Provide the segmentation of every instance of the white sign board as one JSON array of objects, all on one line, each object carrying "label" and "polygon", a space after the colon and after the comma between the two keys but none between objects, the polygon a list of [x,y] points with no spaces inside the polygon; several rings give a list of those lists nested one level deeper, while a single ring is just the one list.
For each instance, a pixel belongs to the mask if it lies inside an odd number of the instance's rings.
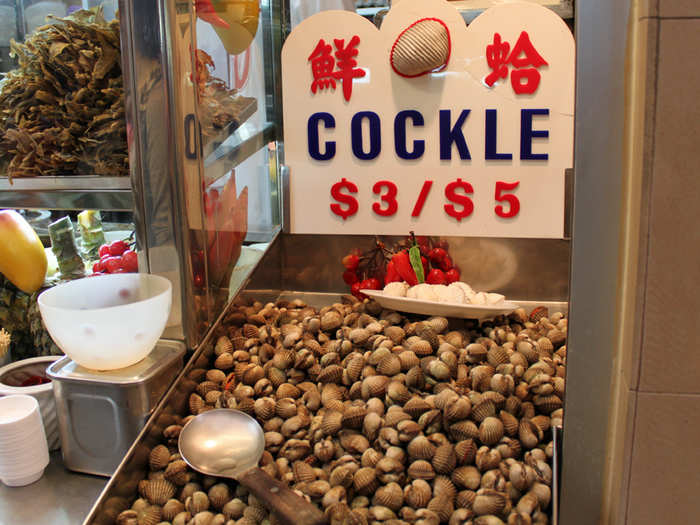
[{"label": "white sign board", "polygon": [[[563,234],[565,169],[572,166],[575,51],[572,33],[558,15],[536,4],[506,3],[490,8],[466,27],[460,13],[443,0],[402,0],[386,15],[380,30],[357,14],[340,11],[320,12],[301,23],[289,36],[282,50],[285,162],[290,168],[291,232],[296,233],[404,235],[410,230],[427,235],[561,238]],[[419,66],[424,63],[443,63],[425,74],[410,77],[404,64],[406,53]]]}]

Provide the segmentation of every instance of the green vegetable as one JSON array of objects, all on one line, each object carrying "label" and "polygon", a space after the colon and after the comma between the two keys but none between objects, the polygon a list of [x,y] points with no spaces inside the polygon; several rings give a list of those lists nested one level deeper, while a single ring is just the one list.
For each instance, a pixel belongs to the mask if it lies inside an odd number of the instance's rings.
[{"label": "green vegetable", "polygon": [[61,274],[62,279],[70,279],[85,276],[85,267],[82,259],[79,254],[74,234],[73,226],[70,218],[66,216],[49,225],[48,229],[52,245],[52,250],[56,257]]},{"label": "green vegetable", "polygon": [[409,256],[412,267],[416,275],[417,279],[419,283],[425,283],[425,278],[424,271],[421,259],[421,254],[420,249],[418,245],[413,245],[409,250]]}]

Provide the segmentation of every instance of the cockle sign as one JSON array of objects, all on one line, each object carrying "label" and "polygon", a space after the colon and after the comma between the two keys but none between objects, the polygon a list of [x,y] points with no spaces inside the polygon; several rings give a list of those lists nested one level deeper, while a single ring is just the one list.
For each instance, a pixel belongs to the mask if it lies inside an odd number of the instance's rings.
[{"label": "cockle sign", "polygon": [[564,169],[571,167],[573,154],[574,48],[572,33],[558,16],[537,4],[507,3],[490,8],[466,27],[460,14],[444,0],[400,0],[386,16],[380,30],[359,15],[337,11],[322,12],[304,21],[289,36],[282,51],[285,155],[290,171],[291,231],[295,233],[402,234],[411,229],[426,235],[443,235],[559,238],[564,232]]}]

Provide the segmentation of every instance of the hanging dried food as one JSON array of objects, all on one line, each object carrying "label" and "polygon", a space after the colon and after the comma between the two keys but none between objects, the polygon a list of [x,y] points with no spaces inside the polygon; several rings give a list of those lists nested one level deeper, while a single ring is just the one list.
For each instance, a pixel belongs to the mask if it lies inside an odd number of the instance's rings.
[{"label": "hanging dried food", "polygon": [[128,176],[128,160],[124,106],[124,94],[120,60],[119,25],[117,20],[106,22],[101,7],[76,12],[64,18],[49,17],[49,23],[39,28],[22,43],[11,42],[11,56],[18,58],[19,67],[7,74],[0,87],[0,171],[10,177],[82,175]]}]

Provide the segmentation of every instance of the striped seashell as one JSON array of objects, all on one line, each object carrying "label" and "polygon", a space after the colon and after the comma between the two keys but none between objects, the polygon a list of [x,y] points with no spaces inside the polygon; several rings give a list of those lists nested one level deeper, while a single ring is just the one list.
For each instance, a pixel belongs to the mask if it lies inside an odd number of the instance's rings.
[{"label": "striped seashell", "polygon": [[440,522],[447,522],[450,518],[454,510],[453,502],[451,498],[436,496],[428,503],[427,509],[435,513],[439,518]]},{"label": "striped seashell", "polygon": [[328,410],[334,410],[340,412],[344,412],[346,407],[343,401],[339,400],[330,400],[326,406],[325,408]]},{"label": "striped seashell", "polygon": [[435,472],[431,464],[424,460],[415,460],[408,466],[407,473],[410,479],[417,479],[430,480],[435,477]]},{"label": "striped seashell", "polygon": [[226,503],[231,499],[229,488],[226,483],[217,483],[210,488],[208,492],[208,497],[212,507],[217,510],[221,510]]},{"label": "striped seashell", "polygon": [[467,465],[473,463],[476,455],[477,447],[474,439],[467,439],[460,441],[455,444],[455,452],[457,459],[457,463],[460,465]]},{"label": "striped seashell", "polygon": [[430,343],[423,339],[418,339],[413,342],[408,348],[408,349],[416,354],[419,358],[433,354],[433,349]]},{"label": "striped seashell", "polygon": [[163,445],[158,445],[152,449],[149,455],[149,464],[152,470],[161,470],[166,468],[169,462],[171,454],[168,448]]},{"label": "striped seashell", "polygon": [[462,508],[471,509],[477,493],[473,490],[463,490],[458,492],[455,498],[456,503],[458,507]]},{"label": "striped seashell", "polygon": [[226,375],[224,372],[218,369],[214,368],[207,371],[205,376],[208,381],[211,381],[219,385],[225,382]]},{"label": "striped seashell", "polygon": [[164,504],[175,495],[176,491],[175,485],[166,479],[157,479],[159,480],[148,481],[144,490],[144,494],[150,503],[157,505],[162,505]]},{"label": "striped seashell", "polygon": [[433,482],[433,492],[436,497],[445,497],[453,500],[457,492],[456,488],[450,478],[446,476],[442,475],[436,477]]},{"label": "striped seashell", "polygon": [[335,410],[326,410],[323,416],[321,427],[324,435],[334,435],[342,429],[342,425],[343,413]]},{"label": "striped seashell", "polygon": [[222,392],[217,390],[212,390],[208,392],[207,392],[204,399],[206,404],[211,405],[215,405],[219,399],[222,395]]},{"label": "striped seashell", "polygon": [[317,340],[312,338],[304,339],[304,347],[311,352],[316,356],[322,355],[323,349],[321,345]]},{"label": "striped seashell", "polygon": [[397,354],[401,363],[401,370],[405,372],[411,369],[411,368],[419,366],[420,362],[419,358],[413,351],[409,350],[404,350]]},{"label": "striped seashell", "polygon": [[[537,361],[540,357],[535,343],[528,340],[524,340],[517,343],[516,347],[517,351],[525,357],[529,363],[533,363]],[[518,364],[517,362],[512,364]]]},{"label": "striped seashell", "polygon": [[251,324],[244,324],[241,330],[242,335],[246,338],[258,338],[259,334],[259,327]]},{"label": "striped seashell", "polygon": [[285,349],[277,349],[271,361],[273,366],[281,370],[286,370],[292,367],[295,362],[296,358],[296,354],[293,350]]},{"label": "striped seashell", "polygon": [[422,370],[419,366],[415,366],[407,371],[406,376],[406,384],[409,388],[413,388],[418,390],[422,390],[425,385],[425,377]]},{"label": "striped seashell", "polygon": [[457,508],[453,513],[450,519],[450,524],[456,524],[471,523],[471,521],[474,517],[474,513],[471,509],[461,508]]},{"label": "striped seashell", "polygon": [[494,445],[500,441],[504,434],[504,425],[500,419],[496,417],[491,416],[484,419],[481,424],[479,430],[479,438],[482,443],[486,445]]},{"label": "striped seashell", "polygon": [[388,376],[380,375],[373,375],[364,379],[361,384],[361,392],[362,398],[366,400],[372,397],[380,397],[385,395],[389,380]]},{"label": "striped seashell", "polygon": [[500,461],[503,459],[497,449],[490,449],[486,446],[482,446],[477,451],[475,460],[475,464],[479,470],[483,472],[498,468]]},{"label": "striped seashell", "polygon": [[132,509],[127,509],[120,512],[117,516],[115,521],[116,525],[138,525],[138,521],[139,513]]},{"label": "striped seashell", "polygon": [[537,339],[537,346],[539,351],[541,355],[551,355],[554,350],[554,346],[551,340],[544,336]]},{"label": "striped seashell", "polygon": [[490,387],[491,378],[495,375],[495,368],[490,365],[479,365],[472,368],[469,374],[472,384],[472,388],[475,390],[484,391],[489,389]]},{"label": "striped seashell", "polygon": [[432,460],[432,465],[435,471],[436,472],[442,474],[450,474],[455,467],[457,460],[453,445],[448,443],[437,447]]},{"label": "striped seashell", "polygon": [[[339,364],[341,360],[340,355],[336,352],[328,352],[321,357],[320,364],[321,367],[325,367],[329,366],[333,364]],[[305,354],[308,355],[310,354]]]},{"label": "striped seashell", "polygon": [[482,399],[482,401],[473,407],[471,413],[471,417],[477,422],[481,423],[485,418],[497,415],[496,414],[496,406],[492,401],[487,399],[485,400]]},{"label": "striped seashell", "polygon": [[552,382],[554,390],[554,394],[561,399],[563,399],[565,391],[565,378],[557,376],[552,379]]},{"label": "striped seashell", "polygon": [[434,401],[435,407],[440,410],[443,410],[447,407],[448,403],[457,399],[460,397],[455,391],[450,388],[444,388],[435,396]]},{"label": "striped seashell", "polygon": [[365,468],[361,468],[354,474],[353,481],[353,487],[360,495],[372,495],[379,485],[378,481],[376,478],[376,472],[374,468],[367,467]]},{"label": "striped seashell", "polygon": [[425,436],[420,435],[416,437],[407,444],[407,451],[411,459],[422,459],[432,461],[435,454],[436,448]]},{"label": "striped seashell", "polygon": [[488,351],[487,356],[488,363],[495,368],[502,364],[509,363],[510,359],[507,351],[501,347],[495,346]]},{"label": "striped seashell", "polygon": [[456,348],[462,348],[464,344],[464,338],[462,334],[458,331],[450,331],[445,334],[445,341],[450,344]]},{"label": "striped seashell", "polygon": [[239,498],[233,498],[222,507],[222,512],[225,517],[230,520],[235,520],[241,518],[247,505]]},{"label": "striped seashell", "polygon": [[342,430],[339,435],[340,444],[349,454],[361,454],[367,450],[369,446],[369,442],[367,438],[361,434],[350,431]]},{"label": "striped seashell", "polygon": [[360,429],[362,426],[364,418],[367,414],[367,409],[363,406],[351,406],[346,409],[343,414],[342,419],[342,424],[343,428],[347,428]]},{"label": "striped seashell", "polygon": [[316,499],[320,499],[331,489],[330,485],[327,481],[323,480],[317,480],[306,485],[304,492],[310,497]]},{"label": "striped seashell", "polygon": [[481,485],[481,474],[476,467],[470,465],[468,466],[462,466],[455,469],[451,475],[451,479],[455,486],[466,489],[475,490]]},{"label": "striped seashell", "polygon": [[237,350],[243,350],[246,348],[246,344],[247,338],[241,335],[237,336],[235,336],[230,338],[233,345],[234,351]]},{"label": "striped seashell", "polygon": [[216,355],[218,356],[224,353],[233,353],[233,345],[230,339],[226,336],[220,336],[217,340],[214,349]]},{"label": "striped seashell", "polygon": [[533,403],[529,402],[530,401],[526,401],[522,403],[521,416],[521,418],[526,418],[530,419],[536,415],[536,411],[534,406]]},{"label": "striped seashell", "polygon": [[535,510],[539,508],[539,499],[535,494],[527,493],[521,497],[516,506],[516,510],[525,514],[532,515]]},{"label": "striped seashell", "polygon": [[267,369],[267,377],[272,385],[276,390],[281,385],[287,381],[287,377],[286,372],[276,367],[272,366]]},{"label": "striped seashell", "polygon": [[362,426],[362,432],[370,441],[374,441],[376,438],[380,429],[384,425],[384,421],[380,415],[375,412],[368,412],[363,421]]},{"label": "striped seashell", "polygon": [[192,393],[189,398],[189,406],[191,414],[197,415],[205,405],[204,399],[196,393]]},{"label": "striped seashell", "polygon": [[138,514],[137,523],[140,525],[155,525],[162,520],[162,508],[157,505],[151,505],[139,511]]},{"label": "striped seashell", "polygon": [[500,514],[505,508],[507,500],[506,494],[504,493],[489,489],[480,489],[477,493],[471,508],[476,514],[481,516],[486,515],[493,515]]},{"label": "striped seashell", "polygon": [[188,482],[181,490],[178,498],[182,501],[186,501],[190,497],[196,492],[202,491],[202,487],[199,483],[193,482]]},{"label": "striped seashell", "polygon": [[511,465],[508,473],[509,479],[515,489],[521,492],[527,491],[535,482],[536,478],[536,474],[533,468],[520,462],[516,462]]},{"label": "striped seashell", "polygon": [[516,351],[511,354],[509,358],[512,365],[517,366],[521,366],[526,368],[530,365],[527,358],[522,352]]},{"label": "striped seashell", "polygon": [[342,387],[335,384],[327,384],[322,387],[321,393],[321,401],[323,405],[327,407],[329,402],[334,400],[338,400],[342,402],[344,399],[344,390]]},{"label": "striped seashell", "polygon": [[514,509],[508,516],[508,525],[532,525],[532,519],[530,515],[525,513],[520,512]]},{"label": "striped seashell", "polygon": [[234,365],[234,360],[232,354],[228,353],[223,353],[218,356],[214,362],[214,368],[221,370],[230,370]]},{"label": "striped seashell", "polygon": [[376,466],[379,461],[384,457],[382,453],[372,448],[367,448],[363,453],[361,459],[361,463],[362,467],[372,467]]},{"label": "striped seashell", "polygon": [[461,396],[451,399],[444,408],[444,417],[446,421],[451,422],[462,420],[467,418],[471,411],[471,403],[468,397]]},{"label": "striped seashell", "polygon": [[308,463],[301,461],[297,461],[293,463],[292,468],[294,479],[296,483],[309,483],[316,480],[316,476],[312,467]]},{"label": "striped seashell", "polygon": [[517,418],[510,413],[504,410],[500,410],[499,417],[503,425],[505,433],[509,436],[515,436],[518,431],[519,422]]},{"label": "striped seashell", "polygon": [[506,400],[505,406],[504,410],[509,413],[517,417],[521,416],[522,410],[522,403],[520,399],[516,396],[509,396]]},{"label": "striped seashell", "polygon": [[387,388],[387,400],[396,403],[403,405],[412,397],[407,387],[402,383],[398,381],[391,381]]},{"label": "striped seashell", "polygon": [[400,421],[396,426],[396,428],[399,433],[399,440],[404,443],[411,441],[415,437],[421,433],[422,429],[421,425],[411,420]]},{"label": "striped seashell", "polygon": [[387,326],[384,330],[384,334],[392,341],[396,344],[400,344],[406,336],[405,331],[401,327],[397,326]]},{"label": "striped seashell", "polygon": [[401,372],[401,362],[399,358],[396,354],[389,354],[380,360],[377,366],[376,370],[378,374],[389,376],[393,376]]},{"label": "striped seashell", "polygon": [[449,380],[451,376],[451,372],[449,366],[445,363],[438,359],[434,359],[428,363],[427,370],[428,374],[439,381],[444,381]]},{"label": "striped seashell", "polygon": [[506,398],[499,393],[491,390],[487,390],[482,393],[482,401],[490,401],[495,405],[496,410],[502,410],[505,406]]},{"label": "striped seashell", "polygon": [[536,395],[533,399],[533,403],[538,410],[547,414],[549,414],[563,406],[562,400],[556,395],[548,395],[542,396]]},{"label": "striped seashell", "polygon": [[403,407],[403,411],[410,415],[411,417],[416,418],[421,417],[419,416],[428,411],[432,408],[430,404],[419,396],[414,396],[405,403]]},{"label": "striped seashell", "polygon": [[285,398],[278,399],[275,405],[275,414],[285,420],[296,416],[298,412],[298,408],[294,399],[287,397],[283,397]]},{"label": "striped seashell", "polygon": [[392,355],[391,349],[383,347],[380,347],[371,353],[367,359],[367,363],[372,366],[377,366],[381,360],[390,355]]},{"label": "striped seashell", "polygon": [[384,419],[386,427],[395,427],[402,421],[411,420],[411,415],[406,412],[402,410],[398,406],[394,409],[388,410],[386,414]]},{"label": "striped seashell", "polygon": [[432,317],[427,319],[426,323],[430,325],[431,328],[437,333],[443,333],[447,328],[449,324],[447,318],[443,317]]},{"label": "striped seashell", "polygon": [[329,482],[332,487],[341,486],[345,488],[349,488],[353,483],[353,472],[348,468],[344,466],[339,466],[332,470],[329,477]]},{"label": "striped seashell", "polygon": [[247,397],[241,399],[236,402],[235,408],[250,415],[254,415],[254,401],[251,397]]},{"label": "striped seashell", "polygon": [[480,363],[486,360],[488,352],[487,348],[483,344],[479,343],[472,343],[467,345],[465,349],[465,359],[467,363],[473,364]]},{"label": "striped seashell", "polygon": [[537,415],[533,417],[532,416],[531,420],[543,433],[547,432],[551,426],[551,421],[550,417],[543,415]]},{"label": "striped seashell", "polygon": [[432,497],[432,490],[429,484],[424,479],[416,479],[404,487],[404,503],[409,506],[417,509],[426,507]]},{"label": "striped seashell", "polygon": [[371,334],[369,331],[363,328],[356,328],[351,330],[348,337],[353,344],[360,345],[364,344],[370,338]]},{"label": "striped seashell", "polygon": [[515,383],[512,375],[504,374],[500,373],[496,373],[490,380],[490,386],[492,390],[498,393],[503,396],[508,396],[513,393],[515,387]]},{"label": "striped seashell", "polygon": [[169,463],[165,471],[165,479],[178,486],[183,486],[187,484],[191,477],[186,463],[182,460],[176,460]]},{"label": "striped seashell", "polygon": [[365,365],[365,360],[363,356],[356,354],[347,361],[345,366],[349,379],[354,382],[358,380]]},{"label": "striped seashell", "polygon": [[449,431],[452,436],[458,441],[465,440],[472,438],[478,438],[479,434],[478,428],[474,422],[468,420],[464,420],[453,424],[449,426]]},{"label": "striped seashell", "polygon": [[183,503],[176,499],[170,499],[163,505],[162,512],[162,516],[163,520],[167,521],[171,521],[180,513],[184,511],[185,507]]},{"label": "striped seashell", "polygon": [[295,399],[299,398],[302,394],[301,390],[296,386],[287,382],[282,384],[278,387],[276,391],[276,395],[277,399],[288,398]]},{"label": "striped seashell", "polygon": [[321,316],[320,322],[320,326],[321,330],[329,332],[337,329],[341,326],[343,319],[339,313],[334,310],[330,310]]},{"label": "striped seashell", "polygon": [[375,505],[386,507],[396,512],[403,506],[404,498],[404,494],[402,489],[396,482],[392,482],[379,488],[372,499],[372,504]]},{"label": "striped seashell", "polygon": [[545,509],[548,507],[551,500],[551,490],[549,486],[543,483],[539,482],[535,482],[532,486],[529,493],[533,495],[538,498],[540,509]]}]

